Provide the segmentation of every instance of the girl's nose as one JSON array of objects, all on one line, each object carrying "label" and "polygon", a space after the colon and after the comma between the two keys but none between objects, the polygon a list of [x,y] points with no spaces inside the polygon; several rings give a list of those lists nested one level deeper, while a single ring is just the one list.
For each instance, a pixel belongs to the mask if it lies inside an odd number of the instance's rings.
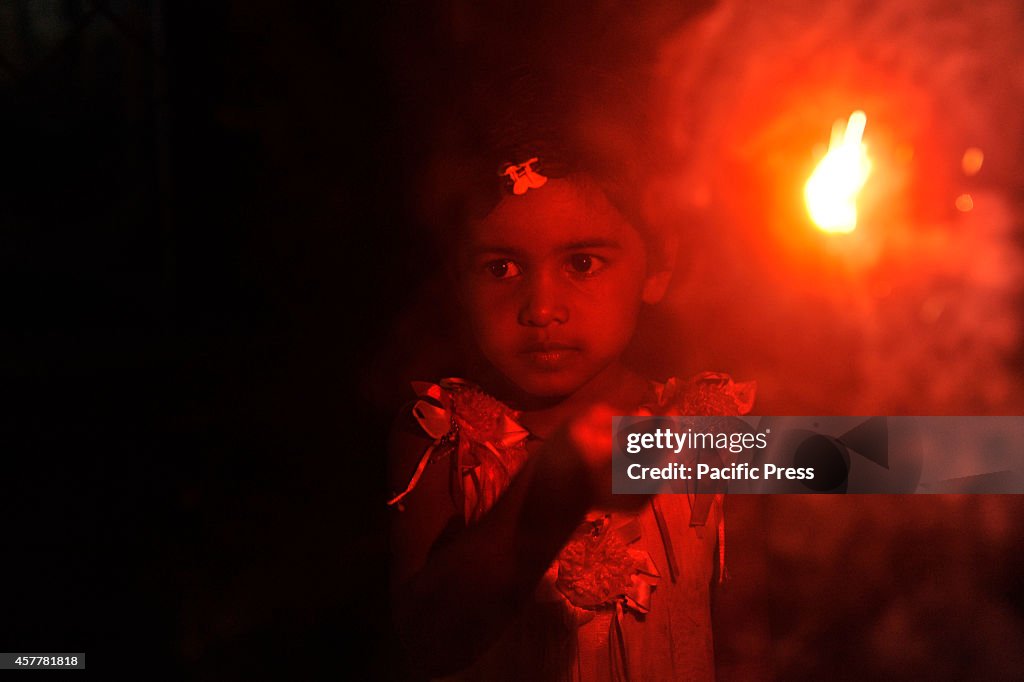
[{"label": "girl's nose", "polygon": [[541,274],[531,279],[526,288],[519,314],[519,324],[526,326],[544,327],[554,323],[563,324],[568,321],[568,310],[563,297],[558,290],[558,285],[553,276]]}]

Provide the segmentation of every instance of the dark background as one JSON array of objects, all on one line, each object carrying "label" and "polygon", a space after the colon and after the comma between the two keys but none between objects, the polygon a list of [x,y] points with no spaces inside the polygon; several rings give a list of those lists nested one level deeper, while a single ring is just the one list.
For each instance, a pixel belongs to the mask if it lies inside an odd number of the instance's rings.
[{"label": "dark background", "polygon": [[[452,36],[476,35],[457,4],[248,1],[158,2],[0,0],[0,275],[3,279],[0,330],[2,462],[0,651],[86,651],[89,669],[101,674],[144,664],[148,677],[189,679],[406,678],[388,619],[384,439],[410,374],[422,379],[420,340],[437,344],[445,325],[429,318],[436,254],[418,223],[413,190],[430,149],[430,114],[419,105],[459,92],[450,72],[431,67],[456,57]],[[730,504],[730,566],[734,578],[715,637],[723,672],[774,669],[781,677],[1019,678],[1024,622],[1017,541],[1024,527],[1024,504],[1016,497],[762,499]],[[848,409],[847,361],[836,360],[842,372],[802,371],[770,355],[794,346],[783,325],[765,326],[780,336],[738,335],[763,355],[687,339],[717,362],[761,379],[768,412],[818,413],[808,405]],[[618,53],[627,53],[706,5],[650,2],[651,12],[624,23]],[[731,71],[723,67],[710,96],[693,102],[758,112],[729,102]],[[971,399],[955,394],[940,404],[953,413],[972,413]],[[721,239],[745,244],[757,227],[729,232],[722,219]],[[948,367],[920,352],[921,380]],[[543,23],[527,12],[522,25],[497,24],[498,36]],[[896,383],[867,381],[875,407]],[[959,25],[966,10],[949,1],[947,23]],[[572,40],[543,55],[567,60]],[[789,40],[754,13],[749,26],[769,25],[774,40]],[[746,52],[726,42],[721,61]],[[798,318],[815,323],[824,316],[812,309]],[[696,153],[697,171],[716,166]],[[970,310],[990,295],[963,298]]]},{"label": "dark background", "polygon": [[3,140],[0,209],[3,305],[0,340],[6,408],[2,414],[2,521],[4,577],[0,651],[86,651],[89,670],[105,672],[141,665],[159,678],[244,679],[342,673],[358,678],[399,675],[389,653],[382,438],[391,418],[362,402],[353,370],[374,346],[401,293],[415,280],[417,264],[394,245],[403,205],[395,162],[404,154],[391,126],[395,115],[380,30],[390,3],[178,2],[45,2],[5,0],[0,5],[0,128]]}]

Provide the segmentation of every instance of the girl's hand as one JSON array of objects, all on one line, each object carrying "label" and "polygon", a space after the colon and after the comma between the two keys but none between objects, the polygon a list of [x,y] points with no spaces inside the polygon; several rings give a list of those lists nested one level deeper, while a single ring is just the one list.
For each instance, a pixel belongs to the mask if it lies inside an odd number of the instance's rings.
[{"label": "girl's hand", "polygon": [[634,509],[645,503],[650,496],[641,494],[613,494],[612,460],[613,444],[612,419],[617,412],[608,404],[599,404],[589,408],[581,415],[569,421],[566,427],[566,438],[568,447],[582,462],[586,471],[593,501],[592,506],[604,509]]}]

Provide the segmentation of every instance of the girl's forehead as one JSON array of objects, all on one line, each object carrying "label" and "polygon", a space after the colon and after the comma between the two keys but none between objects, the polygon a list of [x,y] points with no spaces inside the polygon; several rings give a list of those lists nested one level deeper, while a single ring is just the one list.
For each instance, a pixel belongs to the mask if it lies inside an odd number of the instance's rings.
[{"label": "girl's forehead", "polygon": [[506,196],[487,217],[469,226],[468,240],[473,247],[503,246],[536,249],[567,243],[601,240],[623,242],[639,238],[635,230],[611,203],[597,186],[568,179],[550,179],[543,187],[528,190],[526,194]]}]

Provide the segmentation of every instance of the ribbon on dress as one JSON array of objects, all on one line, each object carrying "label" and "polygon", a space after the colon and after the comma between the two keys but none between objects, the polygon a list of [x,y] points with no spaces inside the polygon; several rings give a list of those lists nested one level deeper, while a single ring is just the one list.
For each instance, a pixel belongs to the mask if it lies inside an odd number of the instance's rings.
[{"label": "ribbon on dress", "polygon": [[497,499],[526,459],[525,442],[530,433],[517,423],[518,413],[481,391],[475,384],[458,378],[447,378],[438,383],[413,382],[412,386],[418,397],[412,408],[412,414],[424,432],[435,441],[425,449],[406,488],[386,502],[390,506],[397,504],[416,487],[426,468],[438,452],[453,447],[456,453],[456,469],[463,498],[463,511],[467,522],[479,518]]}]

